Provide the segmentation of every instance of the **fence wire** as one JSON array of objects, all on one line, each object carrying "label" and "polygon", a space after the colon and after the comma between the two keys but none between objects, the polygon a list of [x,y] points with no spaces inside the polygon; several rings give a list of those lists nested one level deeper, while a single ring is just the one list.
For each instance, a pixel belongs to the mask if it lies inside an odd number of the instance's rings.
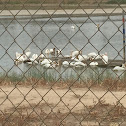
[{"label": "fence wire", "polygon": [[125,45],[125,20],[126,0],[43,0],[0,0],[0,79],[0,125],[3,126],[126,126],[126,104],[125,100],[126,80]]}]

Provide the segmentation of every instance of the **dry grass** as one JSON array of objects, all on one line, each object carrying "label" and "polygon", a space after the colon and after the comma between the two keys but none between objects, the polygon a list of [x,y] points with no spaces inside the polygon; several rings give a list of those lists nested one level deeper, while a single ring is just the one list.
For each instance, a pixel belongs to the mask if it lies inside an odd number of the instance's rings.
[{"label": "dry grass", "polygon": [[74,88],[89,88],[105,90],[118,91],[125,91],[126,89],[126,79],[124,78],[125,79],[107,78],[102,80],[98,79],[100,80],[94,80],[90,79],[85,81],[71,80],[59,80],[61,79],[53,80],[49,81],[42,78],[41,79],[39,78],[30,77],[24,80],[20,79],[15,81],[8,79],[0,79],[0,85],[7,86],[17,85],[24,86],[32,86],[37,87],[39,86],[48,87],[46,88],[51,87],[57,87],[62,89],[67,88],[73,87]]},{"label": "dry grass", "polygon": [[[66,4],[79,4],[77,3],[86,4],[84,3],[91,4],[96,3],[96,0],[87,0],[89,1],[85,0],[81,1],[83,0],[75,0],[77,1],[71,0],[19,0],[21,1],[15,0],[2,0],[1,3],[9,3],[7,4],[16,3],[14,4],[21,3],[36,3],[34,4],[39,3],[43,3],[48,4],[46,3],[51,4],[55,4],[63,2],[61,3]],[[102,0],[102,3],[108,2],[110,0]],[[101,2],[101,0],[97,0],[97,3]]]},{"label": "dry grass", "polygon": [[96,0],[98,1],[94,0],[82,0],[84,1],[80,0],[1,0],[0,3],[0,8],[1,10],[5,9],[10,10],[19,10],[21,9],[22,11],[22,8],[25,9],[35,10],[41,7],[42,10],[48,9],[49,10],[53,10],[53,9],[55,10],[60,9],[58,10],[67,9],[79,9],[94,8],[98,7],[98,4],[102,4],[100,6],[104,7],[105,8],[111,8],[114,6],[109,6],[105,4],[110,2],[108,1],[110,0]]},{"label": "dry grass", "polygon": [[[47,125],[52,126],[57,126],[61,125],[66,126],[78,126],[81,122],[81,126],[98,126],[99,124],[103,126],[111,126],[113,123],[114,125],[113,126],[118,126],[119,123],[123,121],[123,123],[125,123],[124,120],[126,120],[126,109],[122,106],[118,104],[114,105],[106,104],[105,101],[99,101],[98,103],[93,105],[94,106],[84,106],[84,109],[80,110],[80,112],[74,112],[70,111],[66,113],[62,113],[60,110],[56,112],[54,111],[55,107],[55,105],[43,103],[38,105],[33,105],[32,104],[33,108],[29,107],[24,107],[26,106],[16,108],[16,111],[15,108],[13,108],[9,111],[7,112],[6,110],[4,113],[0,114],[0,123],[5,126],[29,126],[27,125],[34,126],[40,126],[38,125],[45,126]],[[50,112],[45,112],[45,109],[50,109]]]}]

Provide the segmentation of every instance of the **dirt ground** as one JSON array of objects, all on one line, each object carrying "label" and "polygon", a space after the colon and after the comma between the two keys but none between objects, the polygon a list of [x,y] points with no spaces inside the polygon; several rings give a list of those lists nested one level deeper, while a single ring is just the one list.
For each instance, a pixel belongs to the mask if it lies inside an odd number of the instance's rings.
[{"label": "dirt ground", "polygon": [[90,89],[90,90],[86,88],[78,88],[62,89],[57,87],[53,88],[41,87],[41,86],[34,88],[30,86],[18,86],[18,84],[15,88],[15,86],[1,86],[0,89],[0,126],[4,126],[2,125],[9,126],[28,126],[26,125],[35,126],[70,126],[100,126],[98,125],[105,126],[119,126],[117,125],[125,126],[126,124],[125,119],[126,121],[126,102],[125,98],[126,92],[124,91],[110,91]]}]

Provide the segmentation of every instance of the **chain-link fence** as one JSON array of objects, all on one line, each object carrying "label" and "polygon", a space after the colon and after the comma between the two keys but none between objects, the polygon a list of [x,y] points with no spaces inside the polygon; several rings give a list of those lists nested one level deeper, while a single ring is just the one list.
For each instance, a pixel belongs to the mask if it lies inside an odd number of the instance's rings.
[{"label": "chain-link fence", "polygon": [[0,0],[0,126],[100,126],[126,126],[126,102],[125,100],[126,81],[125,46],[125,20],[126,0],[48,0]]}]

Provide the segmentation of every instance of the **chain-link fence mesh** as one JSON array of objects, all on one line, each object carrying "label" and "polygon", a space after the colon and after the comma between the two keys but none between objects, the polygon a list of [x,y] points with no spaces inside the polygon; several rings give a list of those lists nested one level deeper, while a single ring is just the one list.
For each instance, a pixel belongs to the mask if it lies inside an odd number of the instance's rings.
[{"label": "chain-link fence mesh", "polygon": [[48,0],[0,0],[0,126],[99,126],[126,126],[126,111],[125,109],[126,105],[125,96],[126,85],[125,46],[125,20],[126,0]]}]

